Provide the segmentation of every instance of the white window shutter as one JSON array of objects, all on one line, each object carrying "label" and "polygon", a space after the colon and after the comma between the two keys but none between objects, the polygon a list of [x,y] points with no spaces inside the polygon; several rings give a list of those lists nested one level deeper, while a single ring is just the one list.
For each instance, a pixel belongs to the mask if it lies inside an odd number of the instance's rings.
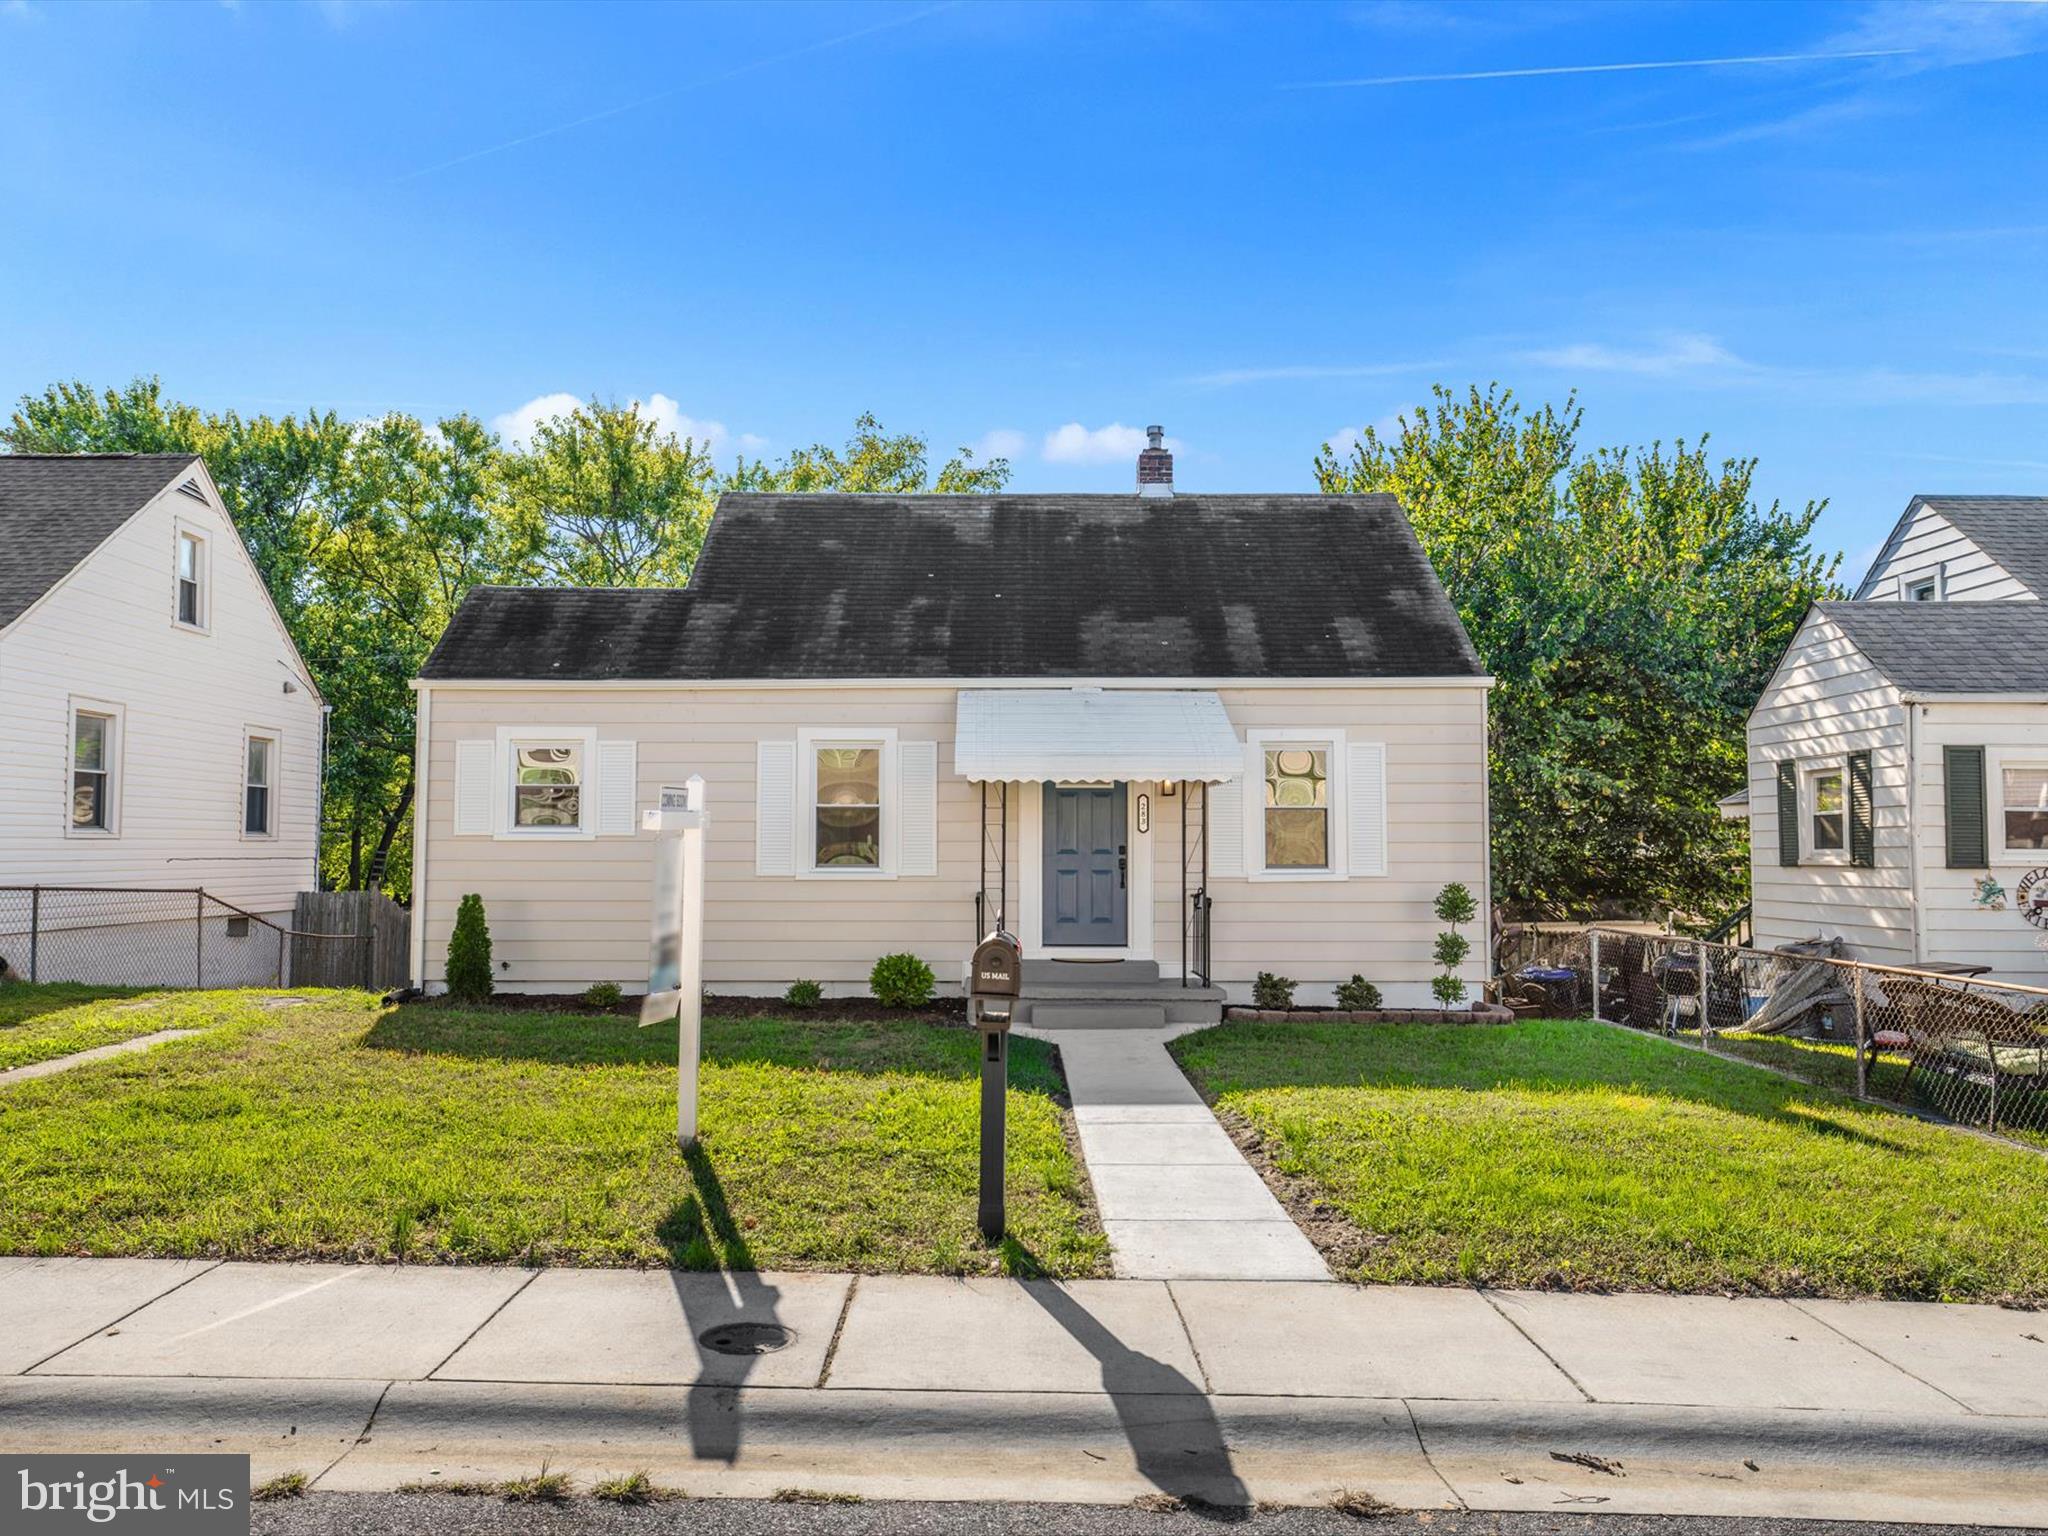
[{"label": "white window shutter", "polygon": [[1245,875],[1245,807],[1243,782],[1233,781],[1207,784],[1207,855],[1208,871],[1212,876],[1241,877]]},{"label": "white window shutter", "polygon": [[598,743],[596,771],[597,805],[597,833],[608,836],[631,835],[636,831],[637,773],[637,744],[633,741],[608,740]]},{"label": "white window shutter", "polygon": [[1353,876],[1381,876],[1387,874],[1386,750],[1384,743],[1352,743],[1348,749],[1347,780],[1344,791],[1349,827],[1349,874]]},{"label": "white window shutter", "polygon": [[762,741],[757,746],[756,843],[756,874],[761,875],[793,875],[795,871],[795,846],[796,744],[792,741]]},{"label": "white window shutter", "polygon": [[904,741],[899,746],[897,826],[900,852],[898,873],[904,876],[935,876],[937,872],[937,742],[927,741]]},{"label": "white window shutter", "polygon": [[497,760],[496,743],[489,739],[459,740],[455,745],[454,807],[453,830],[455,835],[490,835],[493,831],[495,765]]}]

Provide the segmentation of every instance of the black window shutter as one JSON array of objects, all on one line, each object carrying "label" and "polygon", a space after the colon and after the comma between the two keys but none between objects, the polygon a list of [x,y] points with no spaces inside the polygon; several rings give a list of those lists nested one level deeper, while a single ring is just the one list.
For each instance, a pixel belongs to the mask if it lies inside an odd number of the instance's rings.
[{"label": "black window shutter", "polygon": [[1800,861],[1800,839],[1798,793],[1795,764],[1789,760],[1777,763],[1777,794],[1779,861],[1783,866],[1797,866]]},{"label": "black window shutter", "polygon": [[1972,869],[1988,867],[1984,748],[1980,746],[1945,746],[1943,750],[1945,774],[1947,867]]},{"label": "black window shutter", "polygon": [[1865,750],[1848,755],[1848,798],[1850,863],[1862,867],[1874,867],[1874,818],[1871,751]]}]

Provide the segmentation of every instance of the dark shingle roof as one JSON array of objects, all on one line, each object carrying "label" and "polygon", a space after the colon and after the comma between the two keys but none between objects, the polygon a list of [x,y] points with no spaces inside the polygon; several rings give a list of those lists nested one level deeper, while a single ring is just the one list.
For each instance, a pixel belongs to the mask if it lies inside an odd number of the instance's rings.
[{"label": "dark shingle roof", "polygon": [[422,671],[426,679],[551,677],[597,679],[1413,677],[1481,675],[1481,664],[1398,504],[1388,496],[886,496],[733,494],[722,498],[688,592],[484,588],[471,593]]},{"label": "dark shingle roof", "polygon": [[1896,686],[1908,693],[1987,693],[2048,695],[2048,605],[2034,601],[1922,603],[1849,601],[1821,603],[1816,607],[1840,627],[1861,653]]},{"label": "dark shingle roof", "polygon": [[2048,497],[2006,496],[1928,496],[1919,498],[1943,516],[2040,600],[2048,600]]},{"label": "dark shingle roof", "polygon": [[196,458],[192,454],[30,455],[0,454],[0,627],[9,624],[65,576]]}]

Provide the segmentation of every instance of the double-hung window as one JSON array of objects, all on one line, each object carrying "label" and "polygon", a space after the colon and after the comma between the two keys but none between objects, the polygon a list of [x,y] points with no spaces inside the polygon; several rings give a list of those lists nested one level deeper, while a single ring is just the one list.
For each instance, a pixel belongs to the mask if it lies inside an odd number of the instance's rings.
[{"label": "double-hung window", "polygon": [[1809,769],[1807,777],[1808,850],[1819,858],[1841,858],[1847,853],[1847,805],[1845,771],[1839,763]]},{"label": "double-hung window", "polygon": [[1264,749],[1264,861],[1267,871],[1330,869],[1330,752],[1328,743],[1269,745]]},{"label": "double-hung window", "polygon": [[579,741],[524,740],[513,743],[512,823],[515,830],[524,832],[581,831],[583,824],[584,744]]},{"label": "double-hung window", "polygon": [[878,741],[813,744],[812,799],[813,867],[820,870],[858,869],[879,870],[882,866],[882,817],[885,745]]},{"label": "double-hung window", "polygon": [[206,628],[206,549],[204,539],[192,532],[180,529],[177,535],[176,547],[175,615],[178,625],[198,629]]},{"label": "double-hung window", "polygon": [[269,837],[275,835],[275,783],[277,768],[277,742],[275,737],[251,733],[246,740],[243,804],[243,833],[250,837]]},{"label": "double-hung window", "polygon": [[1999,783],[2003,846],[2007,853],[2032,853],[2048,849],[2048,763],[2005,763],[2000,765]]},{"label": "double-hung window", "polygon": [[78,708],[73,714],[72,773],[69,825],[76,832],[110,832],[114,831],[113,808],[116,719],[112,715]]}]

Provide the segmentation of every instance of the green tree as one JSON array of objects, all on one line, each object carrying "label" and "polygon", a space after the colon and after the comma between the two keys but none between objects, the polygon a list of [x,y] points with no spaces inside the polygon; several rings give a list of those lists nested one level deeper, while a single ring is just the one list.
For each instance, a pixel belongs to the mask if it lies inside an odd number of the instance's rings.
[{"label": "green tree", "polygon": [[999,457],[977,465],[973,451],[963,446],[941,466],[935,480],[929,473],[928,440],[914,434],[888,435],[872,413],[861,414],[843,450],[820,443],[793,451],[774,464],[741,460],[720,488],[744,491],[910,494],[933,492],[953,494],[990,494],[1002,490],[1010,476],[1009,461]]},{"label": "green tree", "polygon": [[1603,902],[1667,907],[1687,916],[1718,917],[1747,899],[1747,858],[1743,829],[1720,818],[1715,801],[1745,782],[1745,716],[1809,602],[1833,594],[1837,558],[1814,552],[1810,534],[1824,502],[1793,512],[1753,503],[1754,460],[1709,461],[1705,443],[1581,452],[1577,401],[1528,411],[1499,386],[1457,394],[1439,385],[1432,405],[1404,418],[1386,439],[1370,428],[1347,458],[1324,448],[1314,466],[1326,493],[1388,492],[1398,496],[1496,683],[1489,741],[1497,898],[1534,911],[1580,914]]},{"label": "green tree", "polygon": [[602,586],[682,585],[702,544],[712,508],[715,474],[710,457],[691,440],[664,433],[634,405],[609,405],[593,400],[567,414],[538,423],[524,449],[505,458],[505,510],[531,579],[543,585]]}]

